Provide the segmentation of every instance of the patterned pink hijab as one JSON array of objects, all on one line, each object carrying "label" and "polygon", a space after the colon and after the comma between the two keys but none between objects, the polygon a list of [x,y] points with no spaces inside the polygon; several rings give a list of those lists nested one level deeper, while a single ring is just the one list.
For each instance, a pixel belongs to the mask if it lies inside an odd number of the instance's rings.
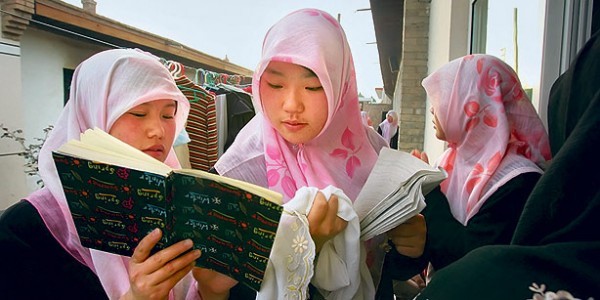
[{"label": "patterned pink hijab", "polygon": [[517,175],[528,172],[543,172],[541,168],[550,160],[551,155],[547,133],[536,111],[522,88],[516,73],[506,64],[494,56],[477,54],[467,56],[451,61],[423,80],[422,84],[427,92],[437,117],[444,132],[449,147],[438,160],[439,165],[445,168],[449,176],[441,185],[442,191],[446,194],[454,217],[464,225],[476,213],[486,200],[501,186]]},{"label": "patterned pink hijab", "polygon": [[[75,71],[72,81],[69,100],[55,124],[51,133],[41,150],[39,156],[39,165],[40,175],[46,187],[36,192],[26,198],[38,211],[47,227],[56,240],[76,259],[87,266],[97,274],[109,296],[120,295],[122,289],[128,289],[129,283],[125,267],[126,259],[100,251],[90,250],[81,246],[62,188],[52,157],[52,152],[70,139],[79,139],[80,133],[90,128],[98,127],[108,132],[113,124],[120,116],[133,107],[146,102],[162,99],[172,99],[177,101],[176,122],[177,133],[182,130],[189,111],[189,102],[176,86],[170,73],[155,56],[133,49],[115,49],[98,53],[81,63]],[[172,148],[165,163],[177,169],[179,164]],[[99,270],[113,267],[112,273]],[[119,265],[109,263],[114,257]],[[103,258],[111,255],[111,259]]]},{"label": "patterned pink hijab", "polygon": [[[330,15],[322,11],[314,9],[302,9],[289,14],[273,26],[268,32],[263,43],[262,56],[253,76],[253,102],[257,114],[238,135],[235,142],[215,165],[216,170],[221,174],[265,185],[283,194],[286,202],[290,200],[298,189],[305,186],[324,188],[329,184],[342,189],[353,201],[363,185],[375,162],[381,145],[379,137],[370,137],[366,127],[362,124],[357,93],[356,80],[353,60],[345,34],[339,23]],[[313,71],[319,78],[326,94],[328,102],[328,119],[322,131],[312,140],[304,144],[292,145],[282,138],[263,114],[260,93],[260,78],[270,61],[288,62],[303,66]],[[259,168],[266,169],[266,174],[260,174]],[[266,181],[261,182],[260,176],[266,177]]]}]

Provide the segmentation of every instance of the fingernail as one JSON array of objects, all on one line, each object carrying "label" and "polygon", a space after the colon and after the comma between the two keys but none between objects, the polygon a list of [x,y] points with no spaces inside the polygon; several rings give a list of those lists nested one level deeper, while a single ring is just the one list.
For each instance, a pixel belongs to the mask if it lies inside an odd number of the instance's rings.
[{"label": "fingernail", "polygon": [[184,239],[184,244],[186,247],[190,247],[193,246],[193,241],[190,239],[186,239],[185,241]]},{"label": "fingernail", "polygon": [[152,235],[156,235],[160,233],[160,229],[159,228],[155,228],[151,233]]}]

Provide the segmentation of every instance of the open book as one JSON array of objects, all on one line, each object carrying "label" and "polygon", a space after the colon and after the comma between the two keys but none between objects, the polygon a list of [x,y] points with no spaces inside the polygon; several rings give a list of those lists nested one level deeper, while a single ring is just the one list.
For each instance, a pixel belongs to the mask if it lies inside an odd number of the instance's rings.
[{"label": "open book", "polygon": [[197,170],[176,170],[117,139],[99,129],[90,129],[81,135],[80,141],[71,140],[52,153],[73,219],[83,246],[122,255],[131,256],[139,241],[156,227],[163,231],[162,239],[154,250],[157,251],[188,237],[194,241],[194,247],[202,250],[202,255],[196,262],[196,266],[215,270],[244,283],[255,290],[259,290],[283,209],[281,194],[244,182]]},{"label": "open book", "polygon": [[425,207],[424,196],[436,187],[447,177],[447,173],[441,168],[435,168],[408,153],[384,147],[380,152],[378,159],[366,182],[354,203],[354,208],[360,220],[361,240],[365,241],[384,233],[394,228],[422,211]]}]

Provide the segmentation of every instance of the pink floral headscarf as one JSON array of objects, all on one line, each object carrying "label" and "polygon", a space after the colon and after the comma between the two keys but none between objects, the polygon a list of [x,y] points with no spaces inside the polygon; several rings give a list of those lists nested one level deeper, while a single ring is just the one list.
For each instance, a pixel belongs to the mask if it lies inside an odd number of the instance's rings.
[{"label": "pink floral headscarf", "polygon": [[543,166],[550,160],[551,155],[547,133],[536,111],[522,88],[517,75],[509,66],[494,56],[477,54],[467,56],[451,61],[423,80],[422,84],[427,92],[436,115],[445,134],[449,147],[437,161],[448,173],[448,177],[441,185],[442,191],[446,194],[454,217],[465,225],[495,190],[517,175],[528,172],[542,173]]},{"label": "pink floral headscarf", "polygon": [[[80,243],[62,188],[51,153],[70,139],[79,139],[81,133],[90,128],[97,127],[108,132],[116,120],[131,108],[146,102],[162,99],[172,99],[177,102],[176,121],[176,133],[181,131],[188,116],[190,105],[184,95],[180,92],[168,70],[153,55],[134,49],[115,49],[98,53],[81,63],[75,71],[72,81],[69,100],[55,124],[53,130],[41,149],[39,156],[39,171],[45,187],[26,198],[38,211],[50,232],[66,251],[97,274],[110,298],[118,297],[130,288],[127,271],[127,258],[83,247]],[[165,163],[174,168],[181,167],[172,148]]]},{"label": "pink floral headscarf", "polygon": [[[283,194],[285,201],[290,200],[298,189],[305,186],[324,188],[330,184],[343,190],[350,199],[355,199],[363,185],[375,162],[380,148],[380,138],[370,137],[366,127],[362,125],[358,99],[354,66],[352,56],[343,30],[340,25],[331,15],[317,9],[302,9],[289,14],[273,26],[268,32],[263,43],[262,56],[254,74],[252,83],[253,101],[257,114],[238,135],[235,142],[214,167],[222,175],[228,176],[231,170],[236,169],[239,179],[258,182],[249,178],[258,171],[252,169],[259,167],[250,163],[252,156],[263,156],[266,169],[266,186]],[[328,102],[328,118],[322,131],[312,140],[304,144],[292,145],[282,138],[263,114],[260,93],[260,79],[270,61],[288,62],[303,66],[313,71],[319,78],[326,94]]]}]

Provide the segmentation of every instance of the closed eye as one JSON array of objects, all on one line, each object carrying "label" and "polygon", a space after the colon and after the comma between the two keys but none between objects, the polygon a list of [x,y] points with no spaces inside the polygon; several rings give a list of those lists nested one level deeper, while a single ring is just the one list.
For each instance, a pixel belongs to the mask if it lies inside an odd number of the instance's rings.
[{"label": "closed eye", "polygon": [[312,91],[318,91],[323,90],[323,87],[321,86],[317,86],[319,87],[306,87],[307,90]]},{"label": "closed eye", "polygon": [[135,112],[130,112],[128,113],[136,117],[143,117],[147,115],[145,113]]},{"label": "closed eye", "polygon": [[277,89],[281,89],[282,87],[281,85],[271,84],[273,83],[268,83],[268,85],[270,88]]}]

